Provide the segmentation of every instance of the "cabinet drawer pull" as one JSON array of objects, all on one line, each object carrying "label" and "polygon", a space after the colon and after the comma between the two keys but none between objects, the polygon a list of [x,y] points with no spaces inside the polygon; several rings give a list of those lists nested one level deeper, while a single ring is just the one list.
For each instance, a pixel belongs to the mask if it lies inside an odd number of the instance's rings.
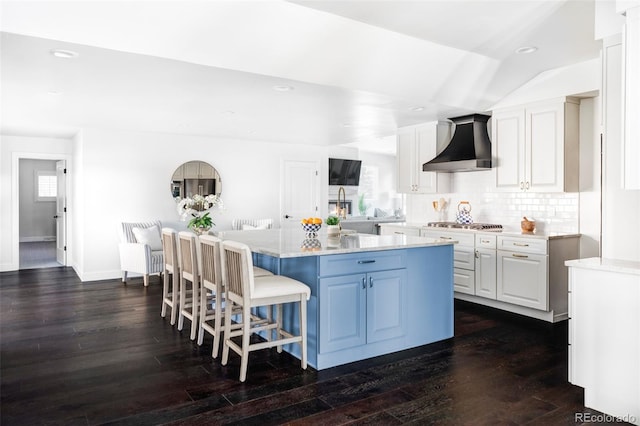
[{"label": "cabinet drawer pull", "polygon": [[406,234],[404,232],[396,231],[393,233],[403,235]]},{"label": "cabinet drawer pull", "polygon": [[361,264],[367,264],[374,263],[377,261],[374,259],[370,260],[360,260],[356,263]]},{"label": "cabinet drawer pull", "polygon": [[447,237],[441,236],[438,238],[447,240],[451,240],[454,238],[450,237]]},{"label": "cabinet drawer pull", "polygon": [[527,247],[529,247],[529,244],[523,243],[513,243],[514,246]]},{"label": "cabinet drawer pull", "polygon": [[482,243],[489,243],[492,241],[488,240],[481,240]]},{"label": "cabinet drawer pull", "polygon": [[528,258],[528,256],[527,255],[513,254],[512,255],[513,257],[520,258]]}]

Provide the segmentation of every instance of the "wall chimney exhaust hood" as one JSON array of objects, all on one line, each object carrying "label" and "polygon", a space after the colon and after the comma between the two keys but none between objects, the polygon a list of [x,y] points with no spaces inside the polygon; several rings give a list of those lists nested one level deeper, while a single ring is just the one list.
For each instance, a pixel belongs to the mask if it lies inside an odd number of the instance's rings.
[{"label": "wall chimney exhaust hood", "polygon": [[432,160],[423,164],[423,171],[450,172],[491,170],[491,142],[489,138],[487,127],[487,122],[491,116],[477,114],[463,116],[449,119],[455,123],[455,130],[451,140],[445,149]]}]

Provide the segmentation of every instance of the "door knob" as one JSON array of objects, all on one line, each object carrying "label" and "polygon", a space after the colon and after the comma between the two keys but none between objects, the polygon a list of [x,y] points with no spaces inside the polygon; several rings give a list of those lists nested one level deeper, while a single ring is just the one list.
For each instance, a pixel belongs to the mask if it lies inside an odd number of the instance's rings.
[{"label": "door knob", "polygon": [[284,218],[289,219],[287,218],[291,218],[293,217],[287,214],[285,214]]}]

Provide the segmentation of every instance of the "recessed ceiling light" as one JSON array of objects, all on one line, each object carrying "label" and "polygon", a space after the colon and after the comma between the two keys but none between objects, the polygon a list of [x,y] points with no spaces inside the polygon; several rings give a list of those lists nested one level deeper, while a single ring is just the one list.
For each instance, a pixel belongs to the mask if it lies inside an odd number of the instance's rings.
[{"label": "recessed ceiling light", "polygon": [[534,52],[538,50],[538,48],[534,46],[524,46],[517,48],[515,51],[516,54],[529,54]]},{"label": "recessed ceiling light", "polygon": [[273,86],[273,90],[281,92],[285,92],[294,90],[294,87],[286,85],[275,85],[277,86]]},{"label": "recessed ceiling light", "polygon": [[350,128],[351,126],[351,124],[349,123],[344,123],[343,122],[342,127],[346,128]]},{"label": "recessed ceiling light", "polygon": [[50,51],[50,52],[53,56],[66,59],[78,57],[79,55],[77,52],[69,50],[58,49],[54,49]]},{"label": "recessed ceiling light", "polygon": [[62,92],[54,90],[50,90],[46,93],[49,95],[55,96],[60,95],[61,95]]},{"label": "recessed ceiling light", "polygon": [[410,110],[414,112],[420,112],[424,110],[424,107],[420,106],[413,106],[415,107],[411,107]]}]

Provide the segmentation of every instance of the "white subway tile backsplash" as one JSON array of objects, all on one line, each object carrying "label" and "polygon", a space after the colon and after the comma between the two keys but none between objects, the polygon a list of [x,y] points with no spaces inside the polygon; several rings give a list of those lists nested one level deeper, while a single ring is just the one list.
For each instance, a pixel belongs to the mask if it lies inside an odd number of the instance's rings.
[{"label": "white subway tile backsplash", "polygon": [[[421,223],[425,221],[446,220],[454,221],[458,204],[461,200],[469,201],[472,207],[471,214],[475,222],[495,223],[502,224],[505,230],[520,231],[520,222],[523,216],[536,221],[538,230],[546,232],[579,232],[579,193],[495,192],[492,172],[473,172],[471,173],[457,173],[452,176],[452,184],[453,192],[445,194],[435,194],[419,198],[411,194],[406,197],[416,197],[413,210],[421,212],[418,217],[407,217],[407,221]],[[441,215],[434,211],[430,202],[441,197],[449,200],[449,208]]]}]

